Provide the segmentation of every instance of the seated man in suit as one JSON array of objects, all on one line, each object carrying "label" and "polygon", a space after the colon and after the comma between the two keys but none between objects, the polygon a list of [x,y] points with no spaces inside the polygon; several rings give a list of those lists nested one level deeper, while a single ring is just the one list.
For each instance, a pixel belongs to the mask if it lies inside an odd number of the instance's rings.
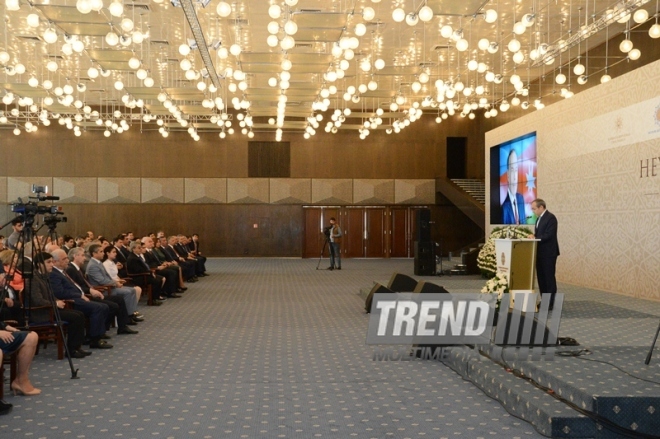
[{"label": "seated man in suit", "polygon": [[[104,294],[100,291],[93,288],[91,284],[86,280],[81,270],[85,257],[83,249],[79,248],[75,248],[70,251],[66,258],[68,262],[65,264],[63,260],[61,265],[57,265],[58,269],[62,266],[66,265],[65,272],[71,279],[91,300],[103,302],[109,306],[113,314],[117,316],[118,333],[131,333],[132,331],[125,326],[130,325],[135,325],[140,321],[144,320],[142,316],[137,311],[133,314],[129,314],[126,304],[125,296]],[[57,260],[61,255],[57,252],[53,256]]]},{"label": "seated man in suit", "polygon": [[171,236],[169,240],[169,244],[176,252],[179,256],[195,264],[195,272],[196,276],[201,277],[205,276],[205,269],[203,261],[193,256],[188,250],[182,243],[185,238],[182,234],[177,236]]},{"label": "seated man in suit", "polygon": [[198,279],[195,274],[195,263],[192,261],[188,261],[178,255],[173,247],[168,244],[168,239],[164,236],[159,238],[160,246],[161,250],[165,256],[165,260],[178,265],[181,269],[183,278],[188,282],[192,283],[197,282]]},{"label": "seated man in suit", "polygon": [[90,323],[88,335],[90,339],[90,348],[105,349],[112,348],[112,345],[106,342],[101,338],[108,338],[105,334],[107,326],[110,322],[109,317],[109,307],[105,304],[91,301],[66,276],[60,269],[53,269],[52,260],[52,255],[45,253],[39,254],[39,262],[43,261],[47,268],[50,260],[51,270],[49,276],[50,283],[53,293],[57,299],[64,300],[72,300],[74,303],[74,309],[80,311],[89,319]]},{"label": "seated man in suit", "polygon": [[133,241],[130,245],[131,253],[127,259],[127,266],[128,272],[133,274],[140,273],[151,273],[151,276],[147,276],[141,279],[137,278],[134,280],[139,285],[138,281],[147,282],[152,285],[153,293],[153,297],[159,297],[159,300],[166,300],[165,296],[174,298],[178,298],[181,296],[175,295],[176,287],[170,283],[166,283],[166,278],[158,274],[152,272],[150,267],[142,255],[142,244],[138,241]]},{"label": "seated man in suit", "polygon": [[126,304],[126,308],[129,315],[133,315],[137,310],[138,301],[135,289],[129,287],[125,287],[120,283],[113,280],[107,272],[102,262],[104,253],[100,244],[93,244],[89,246],[89,251],[91,258],[87,265],[86,272],[88,282],[92,285],[107,285],[112,287],[112,294],[115,295],[123,296]]},{"label": "seated man in suit", "polygon": [[184,290],[179,287],[179,267],[171,264],[165,260],[160,259],[154,249],[154,242],[152,238],[148,236],[146,236],[141,239],[143,251],[139,257],[143,258],[150,268],[160,275],[166,278],[166,285],[168,290],[172,290],[176,292],[181,292]]},{"label": "seated man in suit", "polygon": [[[35,257],[35,268],[32,279],[29,278],[25,280],[26,284],[25,292],[29,292],[29,297],[25,297],[26,305],[31,308],[38,307],[48,307],[44,309],[30,309],[29,316],[30,323],[36,323],[49,322],[51,318],[51,311],[54,298],[51,292],[49,282],[49,276],[53,269],[53,260],[50,254],[46,253],[38,253]],[[85,318],[83,312],[76,310],[65,309],[65,304],[63,300],[55,300],[61,321],[66,322],[67,335],[66,339],[68,351],[72,358],[84,358],[92,353],[82,349],[82,345],[84,340]]]}]

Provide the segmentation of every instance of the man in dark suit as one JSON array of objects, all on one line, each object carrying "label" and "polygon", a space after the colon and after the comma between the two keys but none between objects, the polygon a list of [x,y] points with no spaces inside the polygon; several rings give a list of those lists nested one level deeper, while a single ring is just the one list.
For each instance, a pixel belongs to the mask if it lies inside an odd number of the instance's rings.
[{"label": "man in dark suit", "polygon": [[537,259],[536,263],[537,277],[540,293],[550,295],[550,309],[553,308],[557,287],[555,275],[557,258],[560,254],[557,237],[558,225],[557,217],[547,210],[545,201],[541,199],[537,199],[532,202],[532,210],[537,217],[535,232],[530,238],[535,238],[540,240],[537,247]]},{"label": "man in dark suit", "polygon": [[518,186],[518,160],[516,152],[512,149],[509,154],[507,161],[507,179],[508,185],[507,196],[502,205],[502,224],[526,224],[525,218],[524,200],[523,195],[517,192]]},{"label": "man in dark suit", "polygon": [[195,263],[187,261],[186,259],[180,257],[176,252],[173,247],[169,246],[167,237],[159,237],[160,248],[165,257],[165,261],[178,265],[181,269],[184,280],[191,283],[195,283],[198,279],[195,274]]},{"label": "man in dark suit", "polygon": [[152,297],[161,301],[166,300],[165,295],[171,294],[175,291],[170,291],[166,290],[165,278],[152,272],[148,264],[141,258],[139,256],[142,252],[141,242],[135,241],[130,244],[131,253],[127,259],[127,269],[130,274],[141,274],[146,273],[147,275],[143,277],[135,277],[133,280],[135,284],[143,288],[143,290],[147,288],[147,285],[152,285]]},{"label": "man in dark suit", "polygon": [[[73,300],[74,304],[74,309],[81,311],[90,321],[90,325],[88,335],[91,341],[89,348],[108,349],[113,347],[102,339],[106,331],[106,325],[109,320],[109,309],[107,305],[99,302],[94,302],[85,296],[82,291],[75,286],[65,275],[62,270],[54,268],[50,273],[49,278],[53,293],[59,300]],[[46,253],[47,257],[50,259],[52,256]]]},{"label": "man in dark suit", "polygon": [[168,297],[175,298],[180,297],[174,293],[183,291],[178,288],[179,272],[178,267],[172,267],[165,261],[160,261],[156,254],[153,251],[154,244],[152,237],[146,236],[141,239],[142,245],[142,252],[138,257],[144,261],[148,265],[150,269],[155,270],[155,273],[166,278],[165,289],[167,291],[174,291],[170,296],[168,293]]},{"label": "man in dark suit", "polygon": [[[32,278],[25,279],[25,292],[29,292],[29,308],[44,307],[52,307],[54,298],[53,298],[49,288],[49,276],[53,269],[53,261],[50,254],[46,253],[38,253],[35,257],[35,270]],[[67,334],[66,341],[69,353],[72,358],[84,358],[92,353],[82,349],[82,344],[84,340],[85,321],[85,317],[82,312],[77,310],[65,309],[65,303],[61,299],[54,302],[59,310],[60,320],[67,323]],[[50,310],[46,309],[30,309],[30,323],[36,323],[48,322],[51,318]]]},{"label": "man in dark suit", "polygon": [[128,325],[134,326],[139,322],[144,320],[140,313],[136,311],[129,315],[124,296],[118,295],[105,295],[100,291],[96,289],[86,280],[82,271],[82,266],[85,258],[83,249],[77,248],[69,252],[68,257],[68,263],[64,271],[79,288],[92,300],[104,303],[109,306],[111,313],[117,316],[118,334],[135,332],[125,327]]}]

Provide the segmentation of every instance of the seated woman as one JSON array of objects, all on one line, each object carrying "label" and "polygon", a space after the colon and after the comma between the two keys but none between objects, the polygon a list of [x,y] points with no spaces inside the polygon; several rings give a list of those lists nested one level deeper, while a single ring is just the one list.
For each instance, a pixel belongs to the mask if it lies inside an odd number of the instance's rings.
[{"label": "seated woman", "polygon": [[[34,387],[30,381],[28,374],[31,363],[35,353],[38,340],[37,333],[30,331],[19,331],[15,328],[0,321],[0,351],[6,355],[17,352],[17,371],[15,380],[11,384],[11,388],[15,395],[18,394],[29,396],[39,395],[42,391]],[[3,356],[0,355],[0,362]]]},{"label": "seated woman", "polygon": [[119,268],[116,261],[117,255],[117,251],[115,247],[112,246],[108,246],[103,249],[104,253],[103,261],[103,265],[110,276],[114,281],[118,282],[127,287],[131,287],[135,289],[138,302],[141,296],[142,291],[140,287],[135,285],[130,284],[124,279],[120,278],[118,274]]}]

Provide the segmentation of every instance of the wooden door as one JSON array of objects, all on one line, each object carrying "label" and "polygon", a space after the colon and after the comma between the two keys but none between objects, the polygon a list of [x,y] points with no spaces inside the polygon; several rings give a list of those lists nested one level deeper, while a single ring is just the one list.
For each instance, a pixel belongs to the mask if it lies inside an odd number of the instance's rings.
[{"label": "wooden door", "polygon": [[409,240],[411,236],[410,233],[409,208],[392,208],[390,211],[390,228],[389,232],[390,238],[390,257],[403,258],[407,258],[411,257]]},{"label": "wooden door", "polygon": [[359,257],[364,257],[364,208],[348,208],[344,211],[343,220],[343,224],[340,224],[344,234],[341,245],[342,252],[342,256],[350,258]]},{"label": "wooden door", "polygon": [[305,258],[312,258],[319,257],[324,242],[322,233],[322,208],[304,208],[304,220],[305,228],[304,233],[303,256]]},{"label": "wooden door", "polygon": [[368,208],[364,210],[365,212],[365,257],[370,258],[376,258],[385,257],[385,227],[386,223],[385,218],[385,208]]}]

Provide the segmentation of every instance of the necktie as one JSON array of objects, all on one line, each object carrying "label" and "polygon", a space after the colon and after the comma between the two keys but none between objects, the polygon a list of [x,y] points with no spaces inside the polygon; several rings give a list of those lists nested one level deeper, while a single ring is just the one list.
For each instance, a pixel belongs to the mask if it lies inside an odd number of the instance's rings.
[{"label": "necktie", "polygon": [[513,204],[513,206],[515,221],[516,224],[519,224],[519,218],[516,201],[514,199]]},{"label": "necktie", "polygon": [[67,271],[62,271],[62,274],[80,291],[81,295],[81,298],[84,294],[84,292],[80,286],[65,272]]}]

